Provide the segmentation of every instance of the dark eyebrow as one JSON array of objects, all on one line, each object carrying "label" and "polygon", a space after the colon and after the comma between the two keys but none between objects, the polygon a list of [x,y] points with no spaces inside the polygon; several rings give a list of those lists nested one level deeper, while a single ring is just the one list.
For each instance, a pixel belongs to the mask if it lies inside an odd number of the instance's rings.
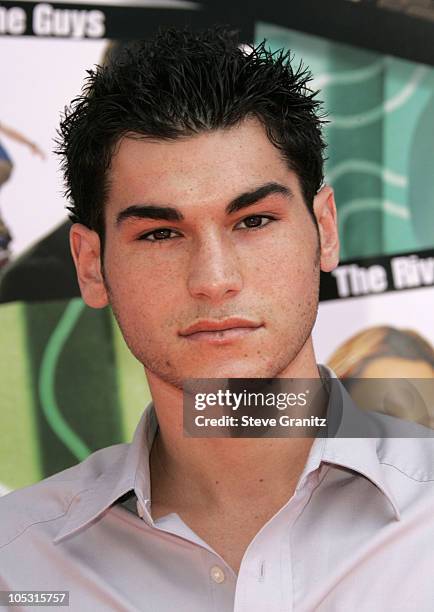
[{"label": "dark eyebrow", "polygon": [[169,206],[151,205],[153,204],[146,205],[134,205],[130,206],[118,213],[116,220],[116,224],[119,225],[127,219],[139,219],[144,218],[157,220],[180,221],[184,219],[184,217],[178,209]]},{"label": "dark eyebrow", "polygon": [[252,205],[272,194],[281,194],[290,198],[294,197],[292,191],[287,187],[278,183],[270,182],[252,191],[244,193],[232,200],[226,208],[226,213],[229,214],[233,213]]},{"label": "dark eyebrow", "polygon": [[[132,205],[123,210],[117,215],[116,224],[120,225],[124,220],[133,218],[140,219],[146,218],[155,220],[178,221],[184,220],[184,216],[176,207],[148,204],[144,205]],[[294,197],[292,192],[288,187],[271,181],[252,191],[246,192],[238,196],[227,205],[225,210],[226,214],[231,214],[254,204],[272,194],[282,194],[289,198]]]}]

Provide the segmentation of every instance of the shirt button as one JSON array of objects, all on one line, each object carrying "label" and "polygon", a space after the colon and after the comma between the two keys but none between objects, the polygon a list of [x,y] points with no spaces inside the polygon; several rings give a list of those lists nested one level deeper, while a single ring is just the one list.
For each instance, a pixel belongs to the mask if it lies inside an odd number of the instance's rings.
[{"label": "shirt button", "polygon": [[225,575],[222,569],[218,566],[213,566],[210,571],[211,577],[213,581],[219,584],[223,582],[225,579]]}]

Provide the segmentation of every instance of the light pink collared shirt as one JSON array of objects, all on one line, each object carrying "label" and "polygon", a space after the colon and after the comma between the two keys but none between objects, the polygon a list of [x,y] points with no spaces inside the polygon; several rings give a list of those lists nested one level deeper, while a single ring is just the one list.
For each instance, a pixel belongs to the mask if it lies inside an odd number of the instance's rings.
[{"label": "light pink collared shirt", "polygon": [[[81,612],[112,611],[185,612],[434,612],[434,440],[430,438],[316,438],[293,496],[258,532],[244,553],[238,577],[222,558],[174,513],[153,521],[150,514],[151,502],[149,453],[158,424],[152,402],[146,407],[131,444],[119,444],[96,451],[83,462],[31,486],[12,492],[0,499],[0,590],[69,591],[70,610]],[[137,514],[115,502],[132,489],[137,497]],[[344,415],[358,410],[344,393]],[[24,605],[13,610],[31,610]]]}]

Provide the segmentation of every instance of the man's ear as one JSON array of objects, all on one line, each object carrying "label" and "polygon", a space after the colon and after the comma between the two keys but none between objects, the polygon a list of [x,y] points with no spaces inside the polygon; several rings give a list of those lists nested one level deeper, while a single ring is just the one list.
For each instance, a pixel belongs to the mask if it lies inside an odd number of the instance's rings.
[{"label": "man's ear", "polygon": [[108,296],[102,272],[101,251],[100,238],[96,232],[79,223],[74,223],[70,230],[70,246],[72,255],[76,268],[78,281],[83,299],[88,306],[95,308],[104,308],[108,303]]},{"label": "man's ear", "polygon": [[321,270],[325,272],[330,272],[339,264],[339,241],[337,221],[337,215],[333,189],[328,186],[323,186],[318,192],[314,198],[313,209],[319,231],[321,252],[320,263]]}]

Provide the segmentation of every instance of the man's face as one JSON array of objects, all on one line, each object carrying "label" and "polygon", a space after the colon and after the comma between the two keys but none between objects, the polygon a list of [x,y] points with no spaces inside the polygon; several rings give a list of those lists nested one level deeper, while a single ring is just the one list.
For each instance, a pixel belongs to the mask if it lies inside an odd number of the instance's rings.
[{"label": "man's face", "polygon": [[[124,138],[114,156],[109,173],[110,189],[106,205],[106,242],[104,259],[105,285],[107,296],[129,348],[146,369],[166,382],[181,388],[184,378],[251,377],[275,377],[307,350],[317,310],[320,262],[318,232],[304,202],[297,176],[288,169],[279,152],[269,141],[261,124],[254,119],[230,128],[174,141],[155,141]],[[220,321],[230,317],[246,319],[254,326],[236,331],[188,334],[188,326],[203,320]],[[155,219],[145,216],[147,206],[176,208],[182,220]]]}]

